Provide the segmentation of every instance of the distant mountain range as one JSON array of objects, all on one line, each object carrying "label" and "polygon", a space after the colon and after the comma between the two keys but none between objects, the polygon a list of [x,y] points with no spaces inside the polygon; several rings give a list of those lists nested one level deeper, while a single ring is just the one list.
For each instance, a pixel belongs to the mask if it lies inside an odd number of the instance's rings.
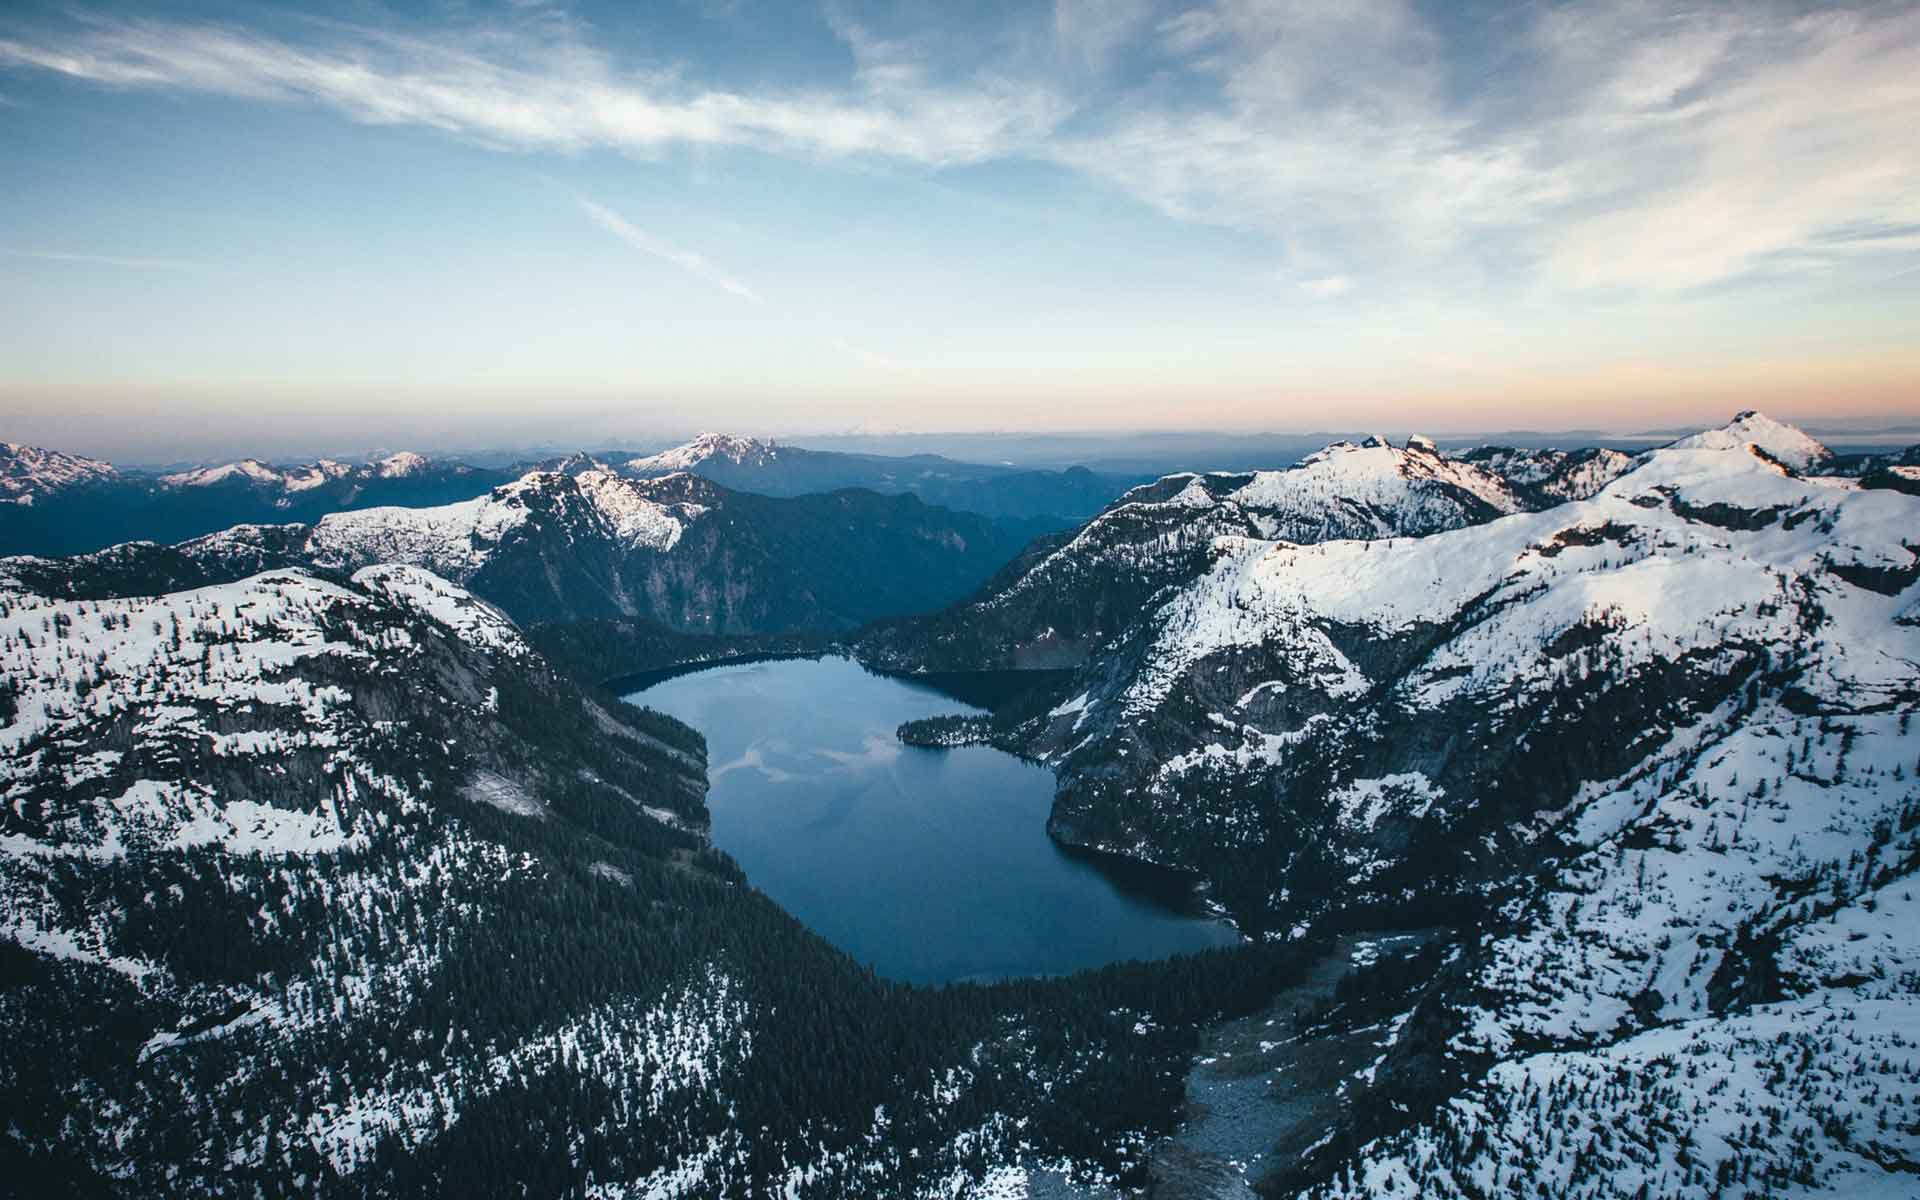
[{"label": "distant mountain range", "polygon": [[311,525],[243,525],[175,544],[128,543],[74,558],[0,558],[0,574],[49,595],[151,593],[231,581],[269,568],[304,567],[343,576],[370,564],[401,563],[427,569],[495,603],[521,622],[561,622],[613,617],[640,617],[682,632],[722,635],[848,630],[878,618],[940,607],[970,592],[1049,524],[1002,520],[930,506],[910,495],[885,496],[858,488],[782,499],[736,492],[690,473],[634,480],[587,468],[532,472],[471,499],[441,506],[368,508],[328,514]]},{"label": "distant mountain range", "polygon": [[1094,472],[1082,467],[1042,470],[960,462],[928,453],[897,457],[803,449],[775,443],[706,434],[691,443],[659,454],[629,459],[618,464],[619,473],[645,478],[681,471],[693,472],[732,489],[776,496],[791,496],[859,487],[887,494],[911,494],[930,504],[997,517],[1053,519],[1060,526],[1074,525],[1100,511],[1120,492],[1144,480],[1136,474]]},{"label": "distant mountain range", "polygon": [[285,467],[250,459],[167,473],[122,471],[105,462],[13,443],[0,444],[0,553],[71,554],[135,540],[177,542],[243,524],[310,522],[328,514],[382,507],[428,507],[468,500],[535,470],[564,474],[598,471],[634,480],[679,473],[695,474],[735,491],[785,498],[859,487],[886,495],[913,495],[934,506],[1063,528],[1094,514],[1141,477],[1096,473],[1080,468],[1052,472],[963,463],[928,455],[900,458],[815,451],[711,433],[660,454],[625,458],[581,453],[508,467],[482,468],[404,451],[361,465],[325,460]]},{"label": "distant mountain range", "polygon": [[242,524],[313,520],[328,513],[386,505],[426,506],[467,499],[514,477],[510,471],[480,469],[403,452],[362,465],[325,460],[289,468],[250,459],[172,473],[124,472],[107,463],[6,442],[0,445],[0,552],[68,555],[135,540],[173,542]]}]

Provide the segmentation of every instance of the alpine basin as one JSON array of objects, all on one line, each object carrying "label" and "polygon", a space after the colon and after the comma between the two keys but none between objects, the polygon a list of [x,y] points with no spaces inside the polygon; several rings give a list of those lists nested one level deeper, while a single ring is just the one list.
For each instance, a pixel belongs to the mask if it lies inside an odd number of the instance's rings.
[{"label": "alpine basin", "polygon": [[1227,925],[1186,912],[1150,880],[1063,851],[1044,832],[1054,784],[1048,770],[989,747],[927,749],[902,745],[894,732],[903,721],[945,713],[978,711],[920,682],[874,673],[843,657],[734,664],[678,675],[626,697],[700,729],[708,740],[712,841],[740,863],[751,882],[822,936],[885,976],[918,984],[1056,974],[1128,959],[1151,959],[1233,943],[1238,937]]}]

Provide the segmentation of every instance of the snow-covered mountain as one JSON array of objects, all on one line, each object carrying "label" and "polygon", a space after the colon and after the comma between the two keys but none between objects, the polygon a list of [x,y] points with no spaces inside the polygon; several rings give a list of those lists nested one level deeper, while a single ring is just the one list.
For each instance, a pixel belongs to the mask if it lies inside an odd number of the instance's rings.
[{"label": "snow-covered mountain", "polygon": [[315,519],[327,513],[383,505],[432,505],[470,498],[513,476],[403,451],[369,463],[350,464],[328,459],[294,465],[274,465],[254,457],[154,476],[52,452],[17,448],[0,457],[0,497],[13,496],[18,506],[0,512],[0,552],[52,554],[84,552],[128,540],[179,541],[241,524]]},{"label": "snow-covered mountain", "polygon": [[29,506],[46,501],[64,491],[113,483],[118,479],[118,472],[108,463],[47,449],[10,442],[0,442],[0,503]]},{"label": "snow-covered mountain", "polygon": [[984,734],[1051,764],[1060,780],[1050,828],[1061,841],[1197,870],[1249,931],[1294,938],[1326,923],[1465,923],[1468,931],[1434,981],[1376,1029],[1369,1066],[1344,1081],[1349,1107],[1304,1156],[1271,1168],[1270,1188],[1331,1196],[1629,1195],[1810,1194],[1819,1187],[1905,1196],[1920,1155],[1920,1086],[1910,1048],[1920,1024],[1920,926],[1909,920],[1920,843],[1920,500],[1892,489],[1840,489],[1791,465],[1824,463],[1796,432],[1746,413],[1731,426],[1652,452],[1588,499],[1426,535],[1304,543],[1238,534],[1215,539],[1203,574],[1160,595],[1085,667],[1049,713]]},{"label": "snow-covered mountain", "polygon": [[413,451],[398,451],[369,464],[376,477],[389,479],[413,477],[433,469],[433,460]]},{"label": "snow-covered mountain", "polygon": [[1151,1135],[1170,1121],[1193,1030],[1250,971],[1284,972],[1288,954],[1109,971],[1094,979],[934,992],[881,981],[778,910],[706,843],[704,747],[699,735],[664,716],[600,701],[554,672],[494,607],[422,569],[384,564],[332,579],[287,569],[165,594],[122,595],[69,561],[67,599],[0,584],[0,1135],[6,1190],[27,1195],[578,1195],[667,1198],[776,1195],[815,1200],[883,1192],[916,1200],[1023,1190],[1026,1164],[1052,1166],[1106,1186],[1137,1170]]},{"label": "snow-covered mountain", "polygon": [[1327,540],[1417,536],[1474,524],[1531,507],[1533,495],[1477,463],[1444,457],[1427,438],[1417,437],[1398,447],[1381,438],[1330,445],[1289,469],[1243,474],[1179,474],[1131,490],[1072,535],[1035,546],[967,602],[943,614],[869,631],[862,653],[887,665],[921,670],[1075,666],[1084,663],[1119,635],[1163,589],[1190,581],[1205,571],[1216,539],[1233,536],[1311,543]]},{"label": "snow-covered mountain", "polygon": [[1461,452],[1454,456],[1490,472],[1528,499],[1528,508],[1543,508],[1562,502],[1589,498],[1635,465],[1635,457],[1621,451],[1599,447],[1564,450],[1549,448],[1533,449],[1493,446],[1484,446]]},{"label": "snow-covered mountain", "polygon": [[[1168,597],[1128,632],[1126,646],[1087,668],[1084,701],[1056,719],[1039,743],[1060,766],[1063,796],[1055,821],[1115,850],[1157,844],[1159,827],[1205,844],[1223,822],[1239,844],[1289,843],[1306,814],[1287,795],[1354,796],[1353,803],[1316,827],[1314,861],[1365,864],[1345,872],[1338,886],[1267,905],[1285,922],[1341,900],[1350,889],[1390,891],[1429,869],[1423,842],[1452,842],[1466,813],[1441,798],[1466,796],[1502,830],[1518,830],[1513,820],[1570,803],[1579,784],[1637,764],[1647,732],[1714,709],[1747,673],[1765,670],[1772,687],[1848,703],[1873,693],[1895,701],[1920,649],[1909,588],[1920,572],[1902,524],[1920,514],[1898,493],[1838,491],[1803,480],[1746,450],[1663,449],[1590,500],[1425,537],[1301,544],[1247,537],[1218,539],[1206,573]],[[1630,736],[1624,744],[1574,735],[1598,706]],[[1462,854],[1498,873],[1505,858],[1473,836]],[[1262,781],[1239,801],[1227,801],[1250,776]]]},{"label": "snow-covered mountain", "polygon": [[690,472],[717,461],[740,467],[763,467],[778,461],[785,450],[774,442],[718,433],[705,433],[686,443],[655,454],[629,459],[620,465],[623,470],[641,478],[681,472]]},{"label": "snow-covered mountain", "polygon": [[1749,410],[1740,413],[1726,426],[1683,437],[1672,444],[1673,449],[1734,449],[1751,446],[1792,470],[1810,474],[1833,462],[1835,456],[1827,447],[1797,428],[1784,424],[1756,411]]},{"label": "snow-covered mountain", "polygon": [[881,617],[935,608],[973,589],[1031,539],[1033,527],[925,506],[912,497],[854,491],[781,499],[736,493],[688,473],[638,481],[589,468],[576,474],[537,470],[467,501],[429,507],[381,507],[329,513],[310,525],[242,525],[171,546],[131,543],[74,559],[0,559],[0,574],[57,594],[71,594],[72,578],[159,590],[224,581],[271,567],[307,567],[342,576],[369,565],[398,562],[427,569],[474,591],[526,622],[639,616],[685,632],[720,634],[844,630]]}]

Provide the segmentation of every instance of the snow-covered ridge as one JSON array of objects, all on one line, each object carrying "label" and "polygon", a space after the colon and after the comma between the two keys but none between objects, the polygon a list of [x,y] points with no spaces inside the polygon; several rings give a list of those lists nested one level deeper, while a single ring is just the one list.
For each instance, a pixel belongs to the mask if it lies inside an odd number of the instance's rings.
[{"label": "snow-covered ridge", "polygon": [[1543,502],[1558,502],[1587,499],[1636,465],[1636,457],[1610,448],[1589,448],[1580,450],[1532,449],[1498,446],[1484,446],[1453,453],[1451,457],[1475,464],[1519,489],[1532,492]]},{"label": "snow-covered ridge", "polygon": [[309,464],[282,467],[252,458],[163,475],[157,481],[161,487],[178,489],[209,487],[242,480],[267,488],[290,492],[308,491],[342,479],[401,479],[419,475],[433,468],[433,460],[414,452],[403,451],[360,466],[323,458]]},{"label": "snow-covered ridge", "polygon": [[1376,437],[1362,444],[1342,442],[1327,447],[1290,468],[1247,475],[1182,473],[1131,489],[987,604],[996,606],[1037,590],[1075,587],[1102,570],[1160,571],[1183,549],[1223,536],[1249,535],[1306,543],[1335,539],[1419,535],[1521,510],[1525,503],[1502,480],[1475,465],[1442,457],[1429,439],[1415,435],[1403,449]]},{"label": "snow-covered ridge", "polygon": [[[0,671],[13,686],[14,718],[0,729],[0,750],[17,751],[66,727],[144,704],[163,691],[186,703],[294,705],[317,717],[338,700],[337,691],[275,681],[287,667],[314,655],[363,653],[337,637],[338,622],[357,613],[400,607],[439,624],[464,643],[519,653],[526,651],[513,624],[498,610],[448,582],[416,567],[385,563],[359,571],[349,587],[296,570],[272,570],[234,582],[160,595],[108,600],[56,600],[16,590],[0,596]],[[0,780],[25,777],[41,764],[7,757]]]},{"label": "snow-covered ridge", "polygon": [[542,521],[584,518],[596,524],[619,550],[665,552],[677,543],[687,524],[706,511],[698,504],[658,502],[649,496],[647,481],[624,480],[596,468],[571,476],[556,472],[533,472],[472,500],[428,508],[382,507],[325,515],[314,526],[307,545],[317,563],[332,566],[394,562],[418,565],[458,581],[472,576],[515,533]]},{"label": "snow-covered ridge", "polygon": [[1835,457],[1827,447],[1795,427],[1777,421],[1757,411],[1749,410],[1739,414],[1725,426],[1684,437],[1671,444],[1672,449],[1699,449],[1728,450],[1753,446],[1795,470],[1805,472],[1829,462]]},{"label": "snow-covered ridge", "polygon": [[248,458],[215,466],[200,468],[161,476],[159,481],[162,485],[172,487],[203,487],[217,485],[236,478],[242,478],[265,484],[284,485],[287,477],[279,470],[257,459]]},{"label": "snow-covered ridge", "polygon": [[369,593],[382,596],[415,611],[441,625],[465,642],[519,657],[531,652],[513,622],[499,609],[421,567],[397,563],[386,563],[363,568],[352,575],[352,582]]},{"label": "snow-covered ridge", "polygon": [[1364,444],[1334,443],[1287,470],[1259,472],[1230,498],[1250,508],[1261,510],[1283,525],[1311,524],[1314,513],[1365,513],[1372,519],[1375,534],[1428,532],[1457,524],[1462,494],[1500,515],[1519,511],[1526,506],[1504,481],[1473,465],[1441,456],[1429,439],[1415,435],[1403,449],[1394,447],[1383,438],[1370,438]]},{"label": "snow-covered ridge", "polygon": [[604,471],[592,471],[576,476],[576,485],[598,513],[611,527],[616,537],[628,548],[667,551],[677,544],[688,522],[708,511],[702,506],[683,502],[668,504],[651,499],[643,484],[621,479]]},{"label": "snow-covered ridge", "polygon": [[[1438,687],[1459,688],[1463,678],[1488,679],[1512,668],[1512,648],[1539,644],[1597,613],[1627,628],[1675,631],[1667,636],[1708,645],[1733,635],[1764,642],[1792,640],[1780,617],[1759,619],[1749,630],[1733,615],[1770,608],[1784,577],[1830,578],[1834,564],[1870,572],[1905,572],[1915,561],[1903,545],[1920,506],[1898,494],[1844,492],[1796,479],[1762,458],[1718,449],[1659,450],[1591,500],[1421,538],[1388,540],[1383,548],[1350,541],[1307,547],[1245,538],[1223,543],[1216,567],[1165,608],[1152,665],[1130,700],[1150,707],[1189,664],[1232,645],[1262,645],[1278,635],[1294,640],[1305,658],[1362,690],[1367,683],[1315,628],[1318,622],[1365,627],[1383,632],[1448,622],[1474,599],[1548,584],[1552,604],[1535,602],[1477,626],[1458,648],[1430,666]],[[1758,530],[1729,529],[1712,523],[1710,513],[1773,514]],[[1840,596],[1886,620],[1888,600],[1847,586]],[[1878,647],[1893,656],[1875,678],[1898,678],[1901,661],[1881,636],[1855,645],[1857,654]],[[1608,557],[1624,560],[1620,569],[1600,572],[1578,569]],[[1541,624],[1537,629],[1513,626],[1517,612]],[[1579,586],[1552,589],[1573,569]],[[1795,513],[1791,529],[1780,516]]]},{"label": "snow-covered ridge", "polygon": [[118,479],[118,472],[111,464],[58,451],[10,442],[0,443],[0,503],[32,504],[35,500],[68,488]]},{"label": "snow-covered ridge", "polygon": [[779,448],[775,442],[718,433],[704,433],[687,443],[653,455],[633,458],[623,463],[623,469],[638,474],[659,474],[680,471],[689,471],[713,459],[722,459],[737,465],[762,464],[778,456]]},{"label": "snow-covered ridge", "polygon": [[426,469],[430,464],[427,458],[417,453],[409,451],[401,451],[381,459],[371,465],[376,475],[382,478],[400,478],[415,475]]},{"label": "snow-covered ridge", "polygon": [[[464,596],[442,582],[386,570],[368,579],[385,590],[383,597],[293,571],[273,571],[225,585],[126,600],[64,601],[13,592],[0,602],[0,672],[11,684],[12,719],[0,728],[0,792],[17,799],[36,796],[54,776],[76,795],[117,776],[125,755],[116,749],[69,757],[90,742],[89,732],[123,721],[135,722],[136,750],[144,754],[169,741],[207,745],[215,756],[269,754],[301,749],[335,754],[345,749],[338,714],[352,697],[338,686],[314,683],[298,665],[315,657],[364,658],[369,650],[347,631],[376,623],[393,598],[430,620]],[[280,809],[249,798],[224,798],[192,778],[136,778],[115,784],[116,796],[104,804],[60,806],[64,816],[40,823],[40,836],[8,835],[0,855],[117,857],[134,848],[223,844],[230,852],[330,853],[360,837],[344,826],[334,805],[340,796],[315,795],[310,809]],[[225,721],[253,724],[239,714],[274,714],[267,727],[235,732]],[[474,620],[448,625],[448,633],[471,640]]]},{"label": "snow-covered ridge", "polygon": [[308,551],[319,565],[343,567],[359,563],[404,563],[417,565],[455,579],[471,575],[507,534],[525,524],[530,517],[520,492],[510,485],[471,500],[429,508],[382,507],[325,515],[313,526],[307,542]]}]

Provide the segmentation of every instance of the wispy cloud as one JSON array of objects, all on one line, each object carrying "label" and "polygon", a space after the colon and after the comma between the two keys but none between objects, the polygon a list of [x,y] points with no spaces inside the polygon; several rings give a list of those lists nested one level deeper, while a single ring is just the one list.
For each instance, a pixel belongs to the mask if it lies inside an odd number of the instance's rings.
[{"label": "wispy cloud", "polygon": [[189,260],[166,258],[138,257],[12,248],[0,248],[0,257],[50,262],[108,266],[146,270],[190,270],[205,269],[205,264]]},{"label": "wispy cloud", "polygon": [[613,211],[594,201],[580,197],[579,203],[584,212],[596,223],[632,248],[670,263],[726,292],[756,304],[766,304],[765,300],[755,289],[712,263],[699,253],[685,249],[637,228]]},{"label": "wispy cloud", "polygon": [[[590,199],[576,197],[582,210],[597,224],[633,248],[668,262],[728,293],[758,305],[767,305],[766,299],[753,287],[710,262],[705,256],[673,244],[634,226],[614,211]],[[828,346],[876,370],[899,372],[906,370],[891,358],[837,336],[827,338]]]},{"label": "wispy cloud", "polygon": [[0,66],[29,67],[112,87],[181,89],[243,98],[316,103],[368,124],[414,124],[435,127],[504,147],[571,151],[602,146],[646,154],[678,145],[750,145],[785,151],[828,155],[877,154],[936,164],[986,158],[1057,120],[1061,109],[1047,98],[1004,87],[945,88],[889,71],[866,72],[848,93],[801,92],[749,94],[685,85],[674,72],[625,73],[567,23],[487,29],[421,39],[376,29],[329,25],[301,44],[267,34],[225,26],[152,21],[89,24],[67,36],[0,37]]},{"label": "wispy cloud", "polygon": [[[1810,11],[1787,0],[1682,8],[1641,0],[1489,10],[1388,0],[1360,5],[1211,0],[1168,15],[1136,0],[1062,0],[1017,28],[921,30],[833,17],[854,64],[841,87],[737,91],[698,85],[698,62],[663,71],[628,71],[570,19],[455,31],[428,40],[365,27],[315,25],[296,37],[220,25],[106,20],[0,37],[0,68],[36,69],[111,87],[180,90],[329,107],[358,122],[429,126],[504,149],[566,151],[604,147],[647,156],[681,146],[745,146],[810,158],[872,157],[932,168],[1013,159],[1055,164],[1124,192],[1178,219],[1265,234],[1303,271],[1308,295],[1334,294],[1337,276],[1366,277],[1369,295],[1421,289],[1451,297],[1482,288],[1531,289],[1555,295],[1660,297],[1733,280],[1820,272],[1913,252],[1906,237],[1882,235],[1920,225],[1920,145],[1911,123],[1920,106],[1920,9],[1895,5]],[[639,232],[633,244],[745,296],[753,292],[689,253]]]}]

